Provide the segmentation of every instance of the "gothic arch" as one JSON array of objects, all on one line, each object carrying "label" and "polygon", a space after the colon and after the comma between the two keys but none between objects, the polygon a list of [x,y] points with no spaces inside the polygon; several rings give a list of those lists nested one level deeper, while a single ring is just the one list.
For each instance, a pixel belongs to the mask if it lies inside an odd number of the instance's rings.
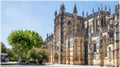
[{"label": "gothic arch", "polygon": [[104,19],[102,17],[101,22],[101,27],[104,27]]},{"label": "gothic arch", "polygon": [[77,23],[77,32],[80,32],[80,25],[81,24]]},{"label": "gothic arch", "polygon": [[106,21],[106,17],[104,15],[104,27],[108,26],[107,25]]},{"label": "gothic arch", "polygon": [[69,20],[67,24],[67,25],[71,25],[71,21]]},{"label": "gothic arch", "polygon": [[70,24],[72,24],[70,20],[67,22],[67,34],[73,33],[72,32],[72,25]]}]

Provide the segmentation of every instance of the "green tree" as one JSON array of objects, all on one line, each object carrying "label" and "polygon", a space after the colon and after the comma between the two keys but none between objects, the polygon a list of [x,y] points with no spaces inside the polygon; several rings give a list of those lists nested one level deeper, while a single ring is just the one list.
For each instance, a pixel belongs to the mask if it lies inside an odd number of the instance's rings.
[{"label": "green tree", "polygon": [[2,53],[6,53],[8,58],[11,60],[9,61],[16,61],[16,54],[10,49],[6,48],[3,42],[1,42],[1,51]]},{"label": "green tree", "polygon": [[7,49],[4,44],[5,43],[1,42],[1,51],[2,53],[6,53],[6,49]]},{"label": "green tree", "polygon": [[43,61],[48,59],[46,54],[44,50],[40,48],[37,48],[33,47],[28,53],[27,57],[28,59],[34,61],[32,62],[42,64]]},{"label": "green tree", "polygon": [[36,32],[27,30],[22,31],[24,30],[15,30],[17,31],[13,31],[8,37],[8,41],[11,46],[12,44],[12,50],[13,48],[14,52],[16,52],[18,57],[20,58],[18,58],[20,62],[22,57],[23,58],[24,58],[28,55],[26,55],[29,50],[34,46],[36,47],[40,47],[43,43],[42,37]]}]

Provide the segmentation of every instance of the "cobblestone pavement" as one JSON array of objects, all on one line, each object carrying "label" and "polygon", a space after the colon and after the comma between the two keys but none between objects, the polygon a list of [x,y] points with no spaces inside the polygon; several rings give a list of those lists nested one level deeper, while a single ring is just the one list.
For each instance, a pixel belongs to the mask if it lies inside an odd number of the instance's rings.
[{"label": "cobblestone pavement", "polygon": [[[58,64],[52,64],[48,63],[45,65],[1,65],[2,68],[114,68],[112,67],[108,67],[106,66],[102,67],[95,65],[97,66],[93,65],[92,66],[86,65],[72,65]],[[116,67],[115,66],[115,68],[116,68]]]}]

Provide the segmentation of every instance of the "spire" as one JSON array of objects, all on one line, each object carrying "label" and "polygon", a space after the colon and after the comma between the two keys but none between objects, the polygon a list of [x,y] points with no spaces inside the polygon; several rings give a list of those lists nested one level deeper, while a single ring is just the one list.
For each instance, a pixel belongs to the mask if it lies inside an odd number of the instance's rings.
[{"label": "spire", "polygon": [[94,15],[94,9],[93,7],[92,12]]},{"label": "spire", "polygon": [[103,7],[101,3],[100,10],[101,11],[103,11]]},{"label": "spire", "polygon": [[65,9],[65,7],[63,3],[62,2],[61,9],[61,10]]},{"label": "spire", "polygon": [[88,11],[86,14],[86,17],[88,17]]},{"label": "spire", "polygon": [[63,3],[62,4],[60,8],[60,14],[64,13],[65,11],[65,7]]},{"label": "spire", "polygon": [[82,13],[83,19],[84,17],[84,11],[83,9]]},{"label": "spire", "polygon": [[57,15],[57,11],[55,11],[54,15],[56,16]]},{"label": "spire", "polygon": [[77,13],[77,10],[76,5],[75,3],[73,13]]}]

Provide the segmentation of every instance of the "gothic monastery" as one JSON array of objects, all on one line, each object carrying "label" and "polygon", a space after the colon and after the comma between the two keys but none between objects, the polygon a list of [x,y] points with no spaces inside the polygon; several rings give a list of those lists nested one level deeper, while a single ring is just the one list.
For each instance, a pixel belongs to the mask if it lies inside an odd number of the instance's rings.
[{"label": "gothic monastery", "polygon": [[73,13],[66,12],[64,4],[63,3],[60,7],[60,11],[58,14],[56,10],[55,12],[54,25],[54,33],[52,34],[47,34],[47,38],[46,38],[44,47],[47,47],[47,51],[49,59],[49,62],[53,63],[64,64],[84,65],[92,65],[109,66],[113,66],[120,67],[120,44],[119,28],[120,16],[119,18],[120,10],[120,4],[115,5],[115,9],[112,9],[114,12],[115,13],[111,14],[111,9],[108,10],[107,10],[106,6],[104,9],[102,5],[102,3],[98,9],[98,11],[94,11],[94,9],[93,7],[92,13],[88,15],[88,12],[84,14],[84,11],[82,11],[82,16],[78,16],[77,14],[77,12],[78,14],[76,5],[74,5]]}]

